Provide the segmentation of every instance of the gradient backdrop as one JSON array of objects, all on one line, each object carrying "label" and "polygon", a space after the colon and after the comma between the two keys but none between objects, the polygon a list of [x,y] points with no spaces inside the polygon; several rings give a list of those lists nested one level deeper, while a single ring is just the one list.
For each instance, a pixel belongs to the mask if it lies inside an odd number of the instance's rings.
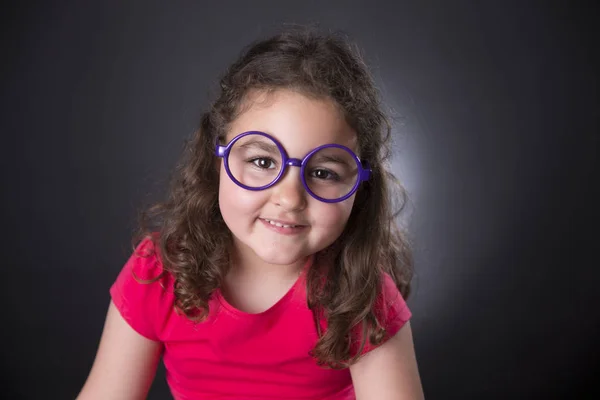
[{"label": "gradient backdrop", "polygon": [[[216,87],[216,78],[250,40],[272,33],[282,23],[311,23],[348,32],[364,50],[383,95],[394,116],[395,150],[394,169],[409,191],[411,201],[402,218],[415,240],[416,275],[409,303],[418,362],[427,399],[471,399],[590,398],[600,393],[594,382],[599,366],[598,230],[599,44],[593,40],[598,11],[593,3],[578,2],[569,8],[546,2],[382,1],[92,2],[62,1],[6,5],[2,14],[2,104],[0,156],[2,179],[2,344],[1,397],[13,399],[74,398],[84,382],[93,361],[109,299],[108,289],[131,251],[129,242],[137,207],[163,195],[168,175]],[[153,386],[150,399],[169,398],[162,368]]]}]

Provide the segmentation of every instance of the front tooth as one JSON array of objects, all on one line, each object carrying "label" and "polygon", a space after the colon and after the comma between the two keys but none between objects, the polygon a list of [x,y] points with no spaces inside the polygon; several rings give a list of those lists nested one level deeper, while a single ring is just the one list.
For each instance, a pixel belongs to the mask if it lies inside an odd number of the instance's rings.
[{"label": "front tooth", "polygon": [[268,220],[269,223],[276,226],[281,227],[290,228],[293,226],[289,225],[285,225],[272,221]]}]

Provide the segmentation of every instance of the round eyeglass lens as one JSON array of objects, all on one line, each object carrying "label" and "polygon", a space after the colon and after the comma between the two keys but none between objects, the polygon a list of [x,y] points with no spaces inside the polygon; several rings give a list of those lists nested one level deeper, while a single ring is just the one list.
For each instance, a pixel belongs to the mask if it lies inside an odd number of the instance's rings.
[{"label": "round eyeglass lens", "polygon": [[240,138],[233,145],[230,150],[228,157],[228,163],[230,171],[234,178],[241,184],[251,188],[259,188],[267,185],[274,181],[280,173],[282,166],[282,155],[276,143],[272,140],[264,136],[256,134],[251,134]]},{"label": "round eyeglass lens", "polygon": [[358,179],[358,165],[356,160],[351,153],[344,149],[335,147],[325,147],[312,154],[306,164],[304,175],[305,182],[310,190],[316,195],[324,199],[331,200],[335,200],[341,198],[350,193],[356,184]]}]

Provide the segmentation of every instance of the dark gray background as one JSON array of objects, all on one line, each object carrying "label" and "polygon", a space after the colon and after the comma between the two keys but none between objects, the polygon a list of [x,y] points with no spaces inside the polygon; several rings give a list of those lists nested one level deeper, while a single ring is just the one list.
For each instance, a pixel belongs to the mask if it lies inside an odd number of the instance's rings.
[{"label": "dark gray background", "polygon": [[[600,391],[592,386],[599,366],[598,259],[598,140],[599,136],[598,43],[593,40],[597,15],[593,1],[569,6],[539,2],[449,2],[445,1],[279,2],[227,2],[50,2],[14,5],[3,11],[2,113],[1,132],[3,250],[2,309],[2,398],[73,398],[84,383],[94,357],[109,299],[108,289],[130,252],[129,241],[137,207],[162,195],[185,138],[192,132],[220,74],[250,40],[274,31],[280,23],[319,23],[324,27],[346,30],[363,48],[384,96],[394,113],[397,156],[393,165],[413,200],[402,218],[415,240],[417,274],[409,304],[413,312],[412,327],[426,399],[589,398]],[[149,398],[169,398],[161,369]]]}]

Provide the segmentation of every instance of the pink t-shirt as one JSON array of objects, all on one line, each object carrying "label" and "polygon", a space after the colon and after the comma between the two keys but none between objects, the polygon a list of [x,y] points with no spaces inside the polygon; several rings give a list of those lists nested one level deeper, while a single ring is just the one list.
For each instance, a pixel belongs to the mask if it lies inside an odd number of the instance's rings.
[{"label": "pink t-shirt", "polygon": [[[315,399],[346,400],[355,398],[349,369],[335,370],[319,367],[309,353],[318,339],[312,313],[306,303],[305,274],[310,265],[310,259],[294,286],[271,308],[259,314],[249,314],[236,309],[228,303],[218,289],[209,304],[210,312],[207,320],[201,323],[194,323],[174,310],[173,277],[168,272],[152,284],[140,283],[133,277],[132,270],[139,279],[151,279],[161,274],[162,265],[151,241],[145,238],[130,257],[110,290],[113,301],[121,314],[134,330],[148,339],[161,342],[164,346],[163,359],[168,384],[175,399]],[[382,294],[386,307],[383,311],[385,327],[392,337],[412,315],[390,276],[386,274]],[[374,348],[367,341],[364,352]],[[154,255],[147,257],[139,257],[149,251]]]}]

